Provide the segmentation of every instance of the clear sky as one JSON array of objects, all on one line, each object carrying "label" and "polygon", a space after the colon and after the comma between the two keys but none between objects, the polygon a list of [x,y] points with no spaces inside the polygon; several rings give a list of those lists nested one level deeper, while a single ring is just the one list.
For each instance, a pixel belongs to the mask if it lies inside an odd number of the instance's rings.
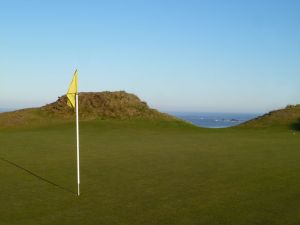
[{"label": "clear sky", "polygon": [[0,1],[0,108],[17,108],[39,106],[56,100],[58,96],[65,94],[75,69],[79,70],[80,91],[125,90],[136,94],[151,106],[166,111],[231,112],[264,112],[291,104],[300,103],[300,1],[284,0],[218,0],[151,0],[145,1],[116,0],[97,1],[87,0],[77,1],[55,0],[47,1],[21,0]]}]

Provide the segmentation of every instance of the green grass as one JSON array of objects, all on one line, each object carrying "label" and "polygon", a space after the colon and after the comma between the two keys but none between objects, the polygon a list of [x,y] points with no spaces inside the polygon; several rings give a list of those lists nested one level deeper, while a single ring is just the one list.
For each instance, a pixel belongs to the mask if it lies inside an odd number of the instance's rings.
[{"label": "green grass", "polygon": [[[79,198],[75,196],[76,188],[76,153],[74,124],[62,124],[45,127],[2,130],[0,134],[0,180],[0,225],[41,225],[48,224],[93,225],[97,224],[110,225],[201,225],[252,225],[256,224],[267,225],[295,225],[300,223],[300,133],[283,128],[254,129],[246,128],[224,129],[204,129],[173,122],[128,122],[99,121],[81,123],[81,168],[82,194]],[[27,171],[29,171],[41,177],[38,178]],[[53,183],[52,185],[41,178]]]}]

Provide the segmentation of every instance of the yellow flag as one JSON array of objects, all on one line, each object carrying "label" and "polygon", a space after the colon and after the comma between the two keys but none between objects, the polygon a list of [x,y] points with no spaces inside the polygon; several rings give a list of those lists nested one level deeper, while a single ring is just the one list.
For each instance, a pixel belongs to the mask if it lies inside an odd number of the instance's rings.
[{"label": "yellow flag", "polygon": [[68,100],[67,102],[68,106],[69,106],[75,109],[76,103],[75,97],[77,93],[78,85],[78,76],[77,69],[74,74],[73,78],[68,90],[67,95]]}]

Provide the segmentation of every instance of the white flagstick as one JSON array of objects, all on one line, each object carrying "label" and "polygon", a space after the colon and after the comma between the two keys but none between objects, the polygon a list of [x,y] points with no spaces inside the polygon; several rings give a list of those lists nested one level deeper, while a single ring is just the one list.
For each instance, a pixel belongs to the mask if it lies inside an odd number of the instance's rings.
[{"label": "white flagstick", "polygon": [[78,192],[77,193],[79,197],[80,194],[80,169],[79,152],[79,115],[78,110],[79,106],[78,101],[78,93],[76,93],[76,126],[77,142],[77,180],[78,188]]}]

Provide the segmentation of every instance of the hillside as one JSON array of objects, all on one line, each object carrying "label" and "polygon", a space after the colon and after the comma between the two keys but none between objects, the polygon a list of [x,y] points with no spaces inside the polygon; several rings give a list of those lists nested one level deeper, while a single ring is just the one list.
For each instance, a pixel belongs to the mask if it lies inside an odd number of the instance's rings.
[{"label": "hillside", "polygon": [[[144,120],[159,120],[174,121],[178,119],[150,108],[147,103],[140,100],[136,95],[127,93],[124,91],[111,92],[105,91],[107,92],[93,92],[79,93],[79,110],[80,120],[110,119],[125,120],[141,119]],[[56,101],[50,104],[37,108],[24,109],[12,112],[0,113],[0,128],[7,127],[20,126],[36,124],[42,124],[61,121],[67,121],[73,119],[75,115],[74,110],[67,106],[67,98],[65,94]]]},{"label": "hillside", "polygon": [[287,126],[292,129],[296,130],[300,130],[300,105],[288,105],[286,108],[273,111],[270,112],[264,115],[254,119],[246,122],[240,125],[242,127],[261,127],[282,126]]}]

